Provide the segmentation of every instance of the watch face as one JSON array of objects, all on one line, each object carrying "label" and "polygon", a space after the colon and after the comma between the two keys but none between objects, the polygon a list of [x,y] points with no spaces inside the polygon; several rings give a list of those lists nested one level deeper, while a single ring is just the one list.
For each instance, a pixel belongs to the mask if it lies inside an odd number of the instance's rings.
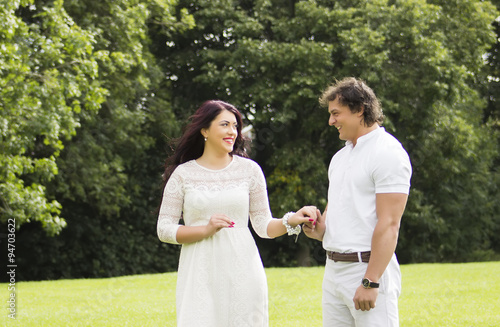
[{"label": "watch face", "polygon": [[364,279],[362,280],[362,284],[365,288],[369,288],[370,285],[370,281],[368,279]]}]

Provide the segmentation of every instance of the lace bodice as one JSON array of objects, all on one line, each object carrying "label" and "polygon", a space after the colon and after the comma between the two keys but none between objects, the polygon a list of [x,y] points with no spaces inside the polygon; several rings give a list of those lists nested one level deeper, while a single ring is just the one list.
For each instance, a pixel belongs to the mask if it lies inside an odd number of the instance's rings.
[{"label": "lace bodice", "polygon": [[265,177],[259,165],[252,160],[235,155],[228,166],[220,170],[213,170],[202,167],[193,160],[178,166],[172,174],[165,187],[159,214],[157,229],[159,239],[164,242],[177,244],[176,235],[181,216],[186,226],[197,226],[206,225],[213,214],[225,214],[235,222],[234,228],[247,228],[249,216],[253,228],[260,237],[268,238],[267,227],[272,218],[267,193]]}]

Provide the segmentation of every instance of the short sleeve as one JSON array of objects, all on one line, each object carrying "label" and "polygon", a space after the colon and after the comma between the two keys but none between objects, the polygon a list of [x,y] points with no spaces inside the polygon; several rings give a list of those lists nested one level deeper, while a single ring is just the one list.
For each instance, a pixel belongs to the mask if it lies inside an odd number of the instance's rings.
[{"label": "short sleeve", "polygon": [[394,144],[382,151],[377,155],[373,177],[375,185],[375,193],[402,193],[409,194],[410,186],[410,181],[412,173],[412,168],[408,154],[400,144]]},{"label": "short sleeve", "polygon": [[262,238],[270,238],[267,232],[268,225],[273,218],[271,212],[268,197],[265,177],[259,165],[252,161],[251,173],[252,171],[251,178],[249,202],[249,213],[252,226],[256,233]]},{"label": "short sleeve", "polygon": [[179,222],[181,218],[184,198],[184,186],[183,181],[177,168],[172,174],[167,182],[163,192],[162,202],[161,203],[157,225],[157,233],[160,241],[175,244],[179,244],[176,239],[177,231],[179,227]]}]

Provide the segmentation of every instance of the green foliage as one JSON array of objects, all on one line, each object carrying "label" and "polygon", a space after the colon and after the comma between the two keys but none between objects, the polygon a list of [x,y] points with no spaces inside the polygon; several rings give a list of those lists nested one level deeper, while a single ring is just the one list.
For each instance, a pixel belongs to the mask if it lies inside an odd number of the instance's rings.
[{"label": "green foliage", "polygon": [[65,222],[60,216],[61,205],[58,200],[46,196],[46,183],[54,178],[58,171],[56,160],[64,146],[63,141],[75,136],[82,114],[93,115],[103,101],[106,93],[98,81],[97,63],[93,52],[94,34],[78,27],[62,6],[62,1],[56,1],[53,6],[42,7],[38,8],[32,0],[22,2],[5,2],[0,13],[0,33],[2,37],[0,45],[0,64],[2,73],[0,79],[0,145],[1,149],[0,194],[2,201],[0,209],[0,221],[5,222],[9,219],[15,219],[18,226],[29,221],[40,221],[49,234],[57,234],[65,226]]},{"label": "green foliage", "polygon": [[[491,182],[495,187],[490,194],[493,199],[498,198],[498,193],[500,189],[500,171],[498,167],[500,167],[500,100],[498,95],[500,94],[500,20],[498,17],[492,24],[497,36],[496,41],[489,50],[486,57],[487,65],[486,70],[488,74],[488,82],[484,86],[484,96],[489,102],[484,114],[484,119],[494,132],[489,136],[498,140],[495,158],[493,179]],[[491,247],[496,253],[500,252],[500,201],[495,202],[494,216],[495,226],[492,231],[493,234]],[[500,12],[500,0],[492,1]]]},{"label": "green foliage", "polygon": [[[409,151],[413,164],[412,192],[403,222],[399,252],[401,261],[472,260],[476,251],[488,251],[493,234],[490,228],[496,226],[494,196],[499,185],[491,178],[497,140],[486,139],[492,129],[483,123],[484,102],[479,92],[486,79],[483,56],[496,39],[490,24],[496,16],[491,3],[479,1],[459,1],[452,4],[445,1],[379,1],[365,2],[337,1],[216,1],[180,2],[181,6],[188,7],[198,25],[184,35],[173,35],[172,47],[164,49],[170,59],[162,65],[175,77],[171,86],[176,90],[172,102],[192,109],[206,98],[221,98],[237,104],[254,130],[253,156],[263,167],[267,177],[273,213],[277,216],[306,204],[325,205],[326,171],[330,158],[341,145],[336,134],[328,129],[326,110],[317,108],[317,98],[324,87],[336,78],[355,76],[365,79],[374,89],[382,101],[386,118],[385,128],[397,137]],[[261,240],[263,257],[285,247],[289,240],[279,239],[273,245]],[[280,262],[295,262],[292,250],[282,254]],[[315,174],[309,173],[312,167],[319,171]],[[301,247],[314,248],[311,243]]]},{"label": "green foliage", "polygon": [[[63,6],[75,26],[92,36],[92,47],[97,73],[96,78],[107,92],[97,109],[92,112],[82,109],[75,135],[70,139],[60,139],[61,147],[54,164],[59,173],[45,183],[47,197],[56,198],[60,209],[68,224],[58,237],[50,238],[40,232],[37,224],[22,226],[18,234],[19,251],[23,254],[18,261],[21,267],[28,267],[34,262],[38,263],[35,269],[21,269],[20,278],[29,279],[111,276],[137,273],[145,271],[161,271],[174,268],[179,247],[168,247],[160,243],[156,236],[156,218],[155,209],[159,204],[160,186],[166,135],[178,134],[179,127],[170,109],[168,84],[162,78],[162,74],[150,52],[149,25],[160,26],[158,32],[189,28],[191,23],[188,15],[179,20],[164,14],[171,4],[167,2],[124,1],[94,2],[66,1]],[[169,253],[174,256],[168,260]]]},{"label": "green foliage", "polygon": [[[325,209],[328,184],[327,169],[332,155],[343,146],[336,131],[328,126],[327,110],[318,106],[318,97],[327,85],[346,76],[358,76],[371,85],[381,100],[386,118],[385,127],[408,149],[413,165],[412,190],[403,220],[397,252],[401,262],[491,260],[500,250],[500,208],[497,200],[500,183],[498,165],[500,156],[498,94],[499,87],[498,36],[498,13],[489,1],[397,1],[265,0],[253,1],[163,0],[75,1],[28,0],[7,2],[0,8],[0,222],[17,219],[21,279],[109,276],[176,269],[179,247],[159,243],[155,231],[157,208],[160,202],[162,163],[168,152],[167,141],[178,136],[187,118],[204,100],[216,98],[230,102],[240,108],[253,134],[251,154],[266,173],[271,207],[275,217],[309,204]],[[321,244],[301,236],[297,244],[287,236],[272,240],[257,240],[265,265],[315,265],[325,260]]]}]

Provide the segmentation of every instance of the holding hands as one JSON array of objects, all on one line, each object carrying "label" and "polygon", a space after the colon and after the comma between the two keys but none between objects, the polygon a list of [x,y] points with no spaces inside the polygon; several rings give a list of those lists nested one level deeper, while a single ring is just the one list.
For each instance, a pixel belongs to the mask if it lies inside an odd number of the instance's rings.
[{"label": "holding hands", "polygon": [[312,223],[308,222],[303,224],[303,230],[306,235],[310,238],[322,241],[325,231],[326,227],[325,223],[326,213],[326,208],[322,216],[319,209],[316,209],[316,217],[317,219]]},{"label": "holding hands", "polygon": [[305,206],[295,213],[293,212],[288,213],[283,217],[282,222],[286,229],[287,235],[297,235],[294,241],[297,241],[298,236],[301,231],[301,223],[305,227],[307,223],[312,229],[315,226],[317,219],[320,214],[319,210],[314,206]]},{"label": "holding hands", "polygon": [[[321,216],[321,212],[314,206],[305,206],[296,212],[289,212],[281,219],[273,219],[268,226],[268,235],[272,238],[288,233],[290,235],[298,235],[301,230],[301,226],[308,237],[321,240],[324,233],[324,217]],[[215,214],[210,217],[210,220],[204,228],[203,238],[212,236],[222,229],[234,227],[234,223],[231,218],[223,214]]]},{"label": "holding hands", "polygon": [[311,226],[315,226],[319,211],[315,206],[304,206],[297,212],[288,217],[288,224],[293,227],[296,227],[297,225],[304,224],[310,224]]}]

